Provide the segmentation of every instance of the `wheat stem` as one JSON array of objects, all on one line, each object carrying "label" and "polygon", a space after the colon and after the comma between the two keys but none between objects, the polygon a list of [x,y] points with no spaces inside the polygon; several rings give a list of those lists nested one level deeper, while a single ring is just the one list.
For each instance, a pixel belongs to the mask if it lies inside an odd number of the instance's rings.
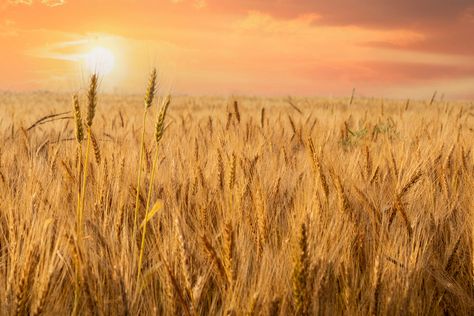
[{"label": "wheat stem", "polygon": [[89,156],[90,149],[91,143],[91,129],[89,126],[87,129],[87,139],[85,157],[83,171],[83,177],[82,186],[80,194],[82,195],[81,198],[78,216],[78,240],[80,241],[82,235],[83,225],[83,214],[85,206],[85,195],[88,172]]},{"label": "wheat stem", "polygon": [[135,236],[137,227],[137,223],[139,204],[140,187],[141,183],[142,167],[143,163],[145,146],[144,145],[145,132],[145,128],[147,113],[147,108],[145,108],[143,116],[142,135],[141,134],[140,148],[140,152],[138,168],[137,182],[136,191],[135,206],[134,215],[133,230],[133,234],[131,235]]},{"label": "wheat stem", "polygon": [[143,224],[143,228],[140,249],[138,265],[137,276],[137,284],[138,284],[141,272],[145,242],[147,225],[147,221],[151,198],[152,191],[153,187],[153,181],[155,177],[156,169],[158,159],[159,149],[159,145],[163,135],[165,127],[164,123],[168,107],[171,101],[170,95],[168,96],[159,113],[156,125],[155,131],[155,135],[156,149],[152,165],[152,169],[151,176],[148,189],[147,197],[145,209],[145,220]]},{"label": "wheat stem", "polygon": [[[147,195],[146,206],[145,211],[146,209],[145,219],[147,219],[149,210],[153,185],[153,180],[155,176],[156,168],[159,154],[158,147],[158,143],[157,145],[157,149],[154,156],[152,167],[150,182]],[[145,240],[147,228],[147,220],[145,220],[143,224],[142,235],[140,249],[138,265],[137,274],[137,284],[139,283],[143,258],[145,244]]]},{"label": "wheat stem", "polygon": [[135,207],[134,214],[133,231],[132,236],[135,237],[137,228],[137,224],[139,205],[139,199],[141,182],[143,159],[144,159],[145,143],[145,128],[148,109],[152,106],[154,97],[156,93],[157,77],[157,72],[154,68],[150,76],[149,81],[146,92],[144,102],[145,107],[144,108],[140,146],[140,153],[138,169],[137,184],[136,190]]}]

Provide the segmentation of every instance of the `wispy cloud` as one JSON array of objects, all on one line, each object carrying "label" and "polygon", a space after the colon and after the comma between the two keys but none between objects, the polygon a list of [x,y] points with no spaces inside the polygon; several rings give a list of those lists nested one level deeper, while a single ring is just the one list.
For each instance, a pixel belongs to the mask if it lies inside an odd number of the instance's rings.
[{"label": "wispy cloud", "polygon": [[67,2],[64,0],[42,0],[41,3],[48,6],[52,7],[61,6],[59,5],[63,5]]},{"label": "wispy cloud", "polygon": [[8,2],[12,4],[25,5],[31,5],[33,4],[33,0],[9,0]]},{"label": "wispy cloud", "polygon": [[355,26],[361,28],[383,30],[406,30],[422,34],[425,40],[408,43],[410,45],[399,45],[398,49],[405,49],[423,51],[436,51],[442,53],[450,53],[474,56],[474,41],[470,40],[474,21],[474,5],[473,0],[454,0],[450,1],[438,0],[401,0],[397,1],[389,0],[341,0],[325,1],[303,0],[281,0],[277,1],[265,0],[258,1],[252,0],[235,1],[231,0],[208,0],[208,8],[212,11],[221,13],[228,12],[235,14],[244,14],[250,11],[257,11],[281,20],[291,20],[303,14],[315,14],[320,17],[312,23],[318,26]]},{"label": "wispy cloud", "polygon": [[[84,54],[79,52],[89,41],[86,39],[81,39],[81,40],[61,42],[34,48],[25,52],[32,57],[71,61],[75,62],[80,61],[84,58]],[[64,52],[64,50],[69,50],[67,49],[71,49],[75,52]]]},{"label": "wispy cloud", "polygon": [[[66,0],[40,0],[39,3],[46,6],[53,7],[64,5],[66,2]],[[33,0],[9,0],[9,3],[19,5],[33,5],[35,1]]]},{"label": "wispy cloud", "polygon": [[[192,3],[193,7],[197,9],[199,9],[206,8],[208,5],[208,1],[206,0],[191,0],[193,1],[188,1],[188,3]],[[169,0],[172,2],[170,3],[177,4],[184,3],[187,1],[183,0]]]},{"label": "wispy cloud", "polygon": [[207,6],[207,2],[204,0],[198,0],[194,1],[194,6],[199,9],[204,8]]},{"label": "wispy cloud", "polygon": [[474,23],[474,5],[467,9],[466,9],[462,17],[463,17],[464,20],[471,23]]}]

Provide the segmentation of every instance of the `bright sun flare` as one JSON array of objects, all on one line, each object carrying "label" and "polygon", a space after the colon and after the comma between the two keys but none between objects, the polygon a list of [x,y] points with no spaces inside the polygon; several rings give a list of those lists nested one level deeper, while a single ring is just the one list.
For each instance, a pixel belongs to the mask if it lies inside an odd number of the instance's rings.
[{"label": "bright sun flare", "polygon": [[112,52],[106,48],[100,47],[96,47],[86,54],[84,59],[85,65],[90,72],[97,73],[104,75],[108,74],[113,70],[115,63],[115,58]]}]

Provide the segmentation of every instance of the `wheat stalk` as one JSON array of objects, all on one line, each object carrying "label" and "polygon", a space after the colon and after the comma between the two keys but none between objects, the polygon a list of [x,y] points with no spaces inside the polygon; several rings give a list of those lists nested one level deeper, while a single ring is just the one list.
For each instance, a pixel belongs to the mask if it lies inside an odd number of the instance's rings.
[{"label": "wheat stalk", "polygon": [[227,275],[224,264],[214,248],[206,236],[207,235],[201,235],[201,240],[203,244],[206,251],[207,252],[205,252],[209,259],[213,264],[222,280],[224,280],[226,285],[228,285],[228,280]]},{"label": "wheat stalk", "polygon": [[87,122],[87,141],[83,172],[82,179],[81,199],[80,204],[78,216],[78,237],[80,241],[82,233],[83,225],[83,215],[85,204],[86,187],[88,171],[89,160],[89,156],[92,134],[91,126],[92,126],[97,104],[97,98],[98,78],[97,74],[93,74],[90,79],[90,82],[88,94]]},{"label": "wheat stalk", "polygon": [[225,179],[224,181],[225,175],[224,164],[222,156],[219,150],[218,152],[217,169],[217,173],[218,185],[221,191],[222,190],[224,189]]},{"label": "wheat stalk", "polygon": [[156,93],[156,78],[157,76],[156,69],[152,69],[154,70],[151,72],[145,96],[144,103],[145,104],[144,109],[143,117],[141,138],[140,145],[140,151],[138,164],[136,193],[135,200],[135,204],[133,226],[133,231],[132,235],[135,236],[137,227],[137,223],[139,206],[139,197],[141,182],[142,169],[144,157],[145,149],[145,131],[146,121],[148,110],[152,105],[154,97]]},{"label": "wheat stalk", "polygon": [[91,133],[91,140],[94,153],[95,160],[98,166],[101,162],[101,153],[99,145],[94,133]]},{"label": "wheat stalk", "polygon": [[238,102],[235,100],[233,104],[234,109],[234,113],[238,123],[240,123],[241,119],[241,117],[239,109]]},{"label": "wheat stalk", "polygon": [[83,125],[80,106],[79,101],[78,95],[74,95],[73,98],[73,107],[75,126],[76,126],[75,130],[75,134],[76,140],[79,144],[83,141],[84,137],[84,134]]},{"label": "wheat stalk", "polygon": [[231,222],[229,222],[225,225],[224,232],[224,266],[226,273],[228,281],[231,287],[234,285],[236,277],[236,272],[235,268],[234,255],[235,241],[233,228]]},{"label": "wheat stalk", "polygon": [[323,191],[327,201],[329,197],[329,187],[325,174],[324,174],[322,165],[319,158],[318,159],[317,155],[313,142],[311,138],[308,138],[308,147],[310,155],[310,157],[313,167],[313,171],[319,180],[319,182]]},{"label": "wheat stalk", "polygon": [[[169,95],[160,110],[156,124],[155,131],[155,140],[156,148],[152,166],[151,179],[148,189],[145,210],[145,219],[147,219],[149,215],[149,211],[153,186],[153,181],[155,177],[159,151],[158,150],[161,139],[162,139],[165,127],[164,123],[165,121],[167,111],[171,101],[171,97]],[[141,270],[145,245],[145,241],[147,229],[147,222],[149,221],[145,220],[142,230],[142,234],[138,265],[137,278],[137,284],[138,284],[141,272]]]},{"label": "wheat stalk", "polygon": [[228,188],[231,190],[234,186],[236,178],[236,157],[235,153],[232,153],[232,157],[229,170],[228,184]]},{"label": "wheat stalk", "polygon": [[310,294],[308,290],[309,266],[308,240],[306,224],[302,222],[300,229],[298,240],[298,244],[295,262],[293,272],[293,295],[295,306],[295,315],[310,315]]},{"label": "wheat stalk", "polygon": [[87,115],[86,124],[89,130],[92,126],[94,117],[96,113],[97,99],[98,78],[98,74],[93,74],[90,79],[90,81],[88,93],[87,98],[88,98],[88,102]]}]

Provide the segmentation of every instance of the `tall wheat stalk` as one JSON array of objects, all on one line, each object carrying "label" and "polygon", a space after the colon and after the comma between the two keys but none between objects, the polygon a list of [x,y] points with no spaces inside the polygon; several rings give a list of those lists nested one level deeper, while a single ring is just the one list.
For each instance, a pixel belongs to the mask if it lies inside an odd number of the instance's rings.
[{"label": "tall wheat stalk", "polygon": [[80,217],[79,216],[80,212],[81,200],[81,189],[80,182],[82,159],[82,142],[84,138],[83,124],[78,95],[73,95],[73,107],[75,126],[75,136],[77,143],[77,178],[78,184],[76,216],[76,229],[79,229],[79,221]]},{"label": "tall wheat stalk", "polygon": [[135,207],[134,213],[133,232],[132,236],[135,236],[137,227],[137,222],[139,206],[139,201],[141,181],[143,161],[144,157],[145,141],[145,127],[148,110],[152,105],[154,97],[157,91],[157,72],[154,68],[150,75],[149,81],[144,101],[145,104],[143,116],[142,131],[140,145],[140,152],[138,168],[137,184],[136,188]]},{"label": "tall wheat stalk", "polygon": [[82,188],[80,194],[82,195],[79,209],[78,218],[78,238],[80,244],[81,240],[83,226],[83,215],[85,204],[85,195],[88,171],[89,157],[90,148],[91,142],[92,126],[96,108],[97,104],[97,98],[98,76],[96,73],[91,76],[88,94],[88,103],[86,124],[87,128],[87,140],[85,156],[84,163]]},{"label": "tall wheat stalk", "polygon": [[[90,145],[91,145],[92,125],[96,110],[97,102],[98,74],[93,74],[91,77],[89,87],[87,98],[88,98],[88,103],[86,123],[87,131],[87,140],[82,179],[82,187],[79,193],[81,197],[80,199],[77,217],[77,244],[80,249],[82,242],[83,229],[84,223],[83,216],[85,205],[86,186],[87,180],[89,159]],[[74,316],[78,311],[78,307],[80,291],[79,281],[76,277],[76,284],[73,311]],[[78,261],[75,265],[77,277],[80,267]],[[82,156],[82,150],[79,155]]]},{"label": "tall wheat stalk", "polygon": [[157,163],[158,159],[159,150],[159,144],[162,138],[165,128],[164,123],[167,111],[171,100],[169,95],[160,110],[155,129],[155,139],[156,147],[155,154],[153,160],[151,176],[148,189],[145,211],[146,211],[145,218],[143,223],[141,243],[139,257],[137,275],[137,284],[138,284],[141,272],[145,242],[147,227],[148,218],[151,198],[153,186],[153,181],[155,176]]},{"label": "tall wheat stalk", "polygon": [[[81,180],[82,152],[82,142],[84,138],[83,124],[78,96],[74,94],[73,99],[73,108],[75,124],[75,135],[77,143],[77,187],[77,197],[76,220],[76,235],[79,237],[81,233],[81,219],[82,215],[81,208],[81,202],[82,200],[80,178]],[[79,297],[80,287],[78,278],[76,277],[75,283],[73,313],[74,316],[77,312]],[[75,275],[78,276],[80,267],[77,261],[78,260],[74,260],[75,271]]]}]

